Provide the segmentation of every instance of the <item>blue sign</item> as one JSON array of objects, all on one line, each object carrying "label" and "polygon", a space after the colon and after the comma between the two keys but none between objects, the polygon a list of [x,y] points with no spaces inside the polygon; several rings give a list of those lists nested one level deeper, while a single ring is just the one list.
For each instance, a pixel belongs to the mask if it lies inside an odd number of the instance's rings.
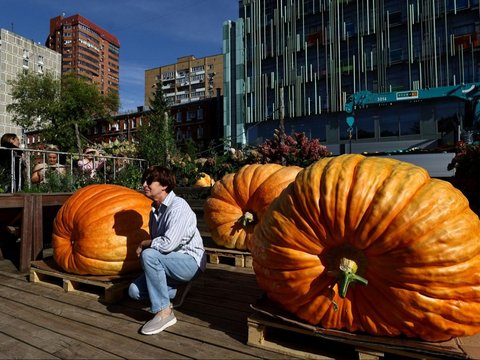
[{"label": "blue sign", "polygon": [[349,127],[353,127],[354,122],[354,118],[353,116],[349,116],[346,118],[346,122]]}]

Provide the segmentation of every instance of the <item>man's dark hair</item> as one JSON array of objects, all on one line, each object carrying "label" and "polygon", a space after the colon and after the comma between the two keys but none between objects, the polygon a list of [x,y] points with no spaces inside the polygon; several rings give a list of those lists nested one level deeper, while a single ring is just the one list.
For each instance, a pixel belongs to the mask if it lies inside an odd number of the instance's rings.
[{"label": "man's dark hair", "polygon": [[167,186],[166,191],[168,193],[174,189],[176,185],[176,179],[175,175],[173,171],[165,167],[155,165],[151,166],[144,171],[142,178],[142,185],[145,181],[149,185],[155,181],[159,182],[163,186]]}]

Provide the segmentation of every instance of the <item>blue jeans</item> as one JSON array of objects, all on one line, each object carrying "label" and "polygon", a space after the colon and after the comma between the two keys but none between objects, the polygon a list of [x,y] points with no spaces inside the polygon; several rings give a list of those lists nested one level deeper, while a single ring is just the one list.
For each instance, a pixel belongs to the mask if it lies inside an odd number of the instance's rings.
[{"label": "blue jeans", "polygon": [[154,249],[148,248],[143,250],[140,256],[140,260],[144,273],[129,285],[129,296],[134,300],[150,299],[151,305],[151,312],[156,313],[170,306],[170,299],[174,298],[176,294],[176,286],[181,283],[190,281],[200,273],[201,271],[195,260],[192,256],[178,252],[162,253]]}]

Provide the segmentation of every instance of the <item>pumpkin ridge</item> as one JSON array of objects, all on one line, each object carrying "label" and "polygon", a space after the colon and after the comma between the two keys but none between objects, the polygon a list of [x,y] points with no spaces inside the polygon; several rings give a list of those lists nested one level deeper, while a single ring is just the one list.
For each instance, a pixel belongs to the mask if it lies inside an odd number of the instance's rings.
[{"label": "pumpkin ridge", "polygon": [[[376,191],[374,196],[355,234],[355,239],[358,239],[357,245],[364,249],[377,242],[389,228],[400,212],[404,210],[415,196],[430,178],[426,171],[414,165],[398,162],[400,164],[394,164],[391,172],[382,184]],[[417,179],[418,184],[407,186],[398,184],[395,180],[397,176],[403,179],[402,175],[409,169],[413,169],[421,178]],[[387,202],[388,197],[384,196],[386,192],[397,194],[401,192],[402,196],[402,201],[398,201]],[[387,208],[381,215],[378,209],[384,209]],[[409,191],[397,191],[405,188]],[[410,179],[415,177],[408,174]],[[401,189],[395,190],[398,185]],[[423,177],[424,181],[420,183]]]},{"label": "pumpkin ridge", "polygon": [[[390,316],[391,314],[397,321],[403,321],[405,318],[400,317],[396,311],[396,308],[383,306],[385,303],[380,296],[374,304],[361,289],[355,293],[355,301],[353,301],[355,308],[354,318],[358,320],[362,329],[366,331],[380,335],[381,334],[388,336],[397,336],[401,334],[401,331],[395,326],[391,325]],[[365,305],[360,308],[359,304]],[[395,312],[391,310],[395,308]],[[369,314],[367,316],[363,314]]]},{"label": "pumpkin ridge", "polygon": [[83,208],[81,213],[84,215],[86,214],[89,215],[98,211],[98,208],[106,205],[110,206],[117,201],[123,201],[123,197],[128,193],[134,191],[127,188],[122,189],[124,193],[120,194],[119,191],[119,186],[113,185],[106,188],[100,189],[95,195],[93,201],[85,201],[82,197],[83,202],[82,207]]},{"label": "pumpkin ridge", "polygon": [[[95,208],[98,204],[96,200],[100,192],[103,195],[107,194],[104,189],[98,184],[94,184],[81,189],[84,191],[77,192],[72,195],[72,201],[69,202],[69,206],[66,208],[70,216],[67,217],[73,217],[73,221],[75,224],[78,220],[77,216],[80,213],[86,212],[91,207]],[[110,185],[104,185],[107,186],[110,190]]]}]

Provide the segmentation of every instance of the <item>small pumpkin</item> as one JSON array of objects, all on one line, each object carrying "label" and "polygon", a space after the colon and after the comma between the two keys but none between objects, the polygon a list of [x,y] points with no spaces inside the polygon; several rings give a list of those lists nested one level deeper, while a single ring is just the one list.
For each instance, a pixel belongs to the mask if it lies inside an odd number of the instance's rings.
[{"label": "small pumpkin", "polygon": [[136,252],[136,248],[141,241],[149,238],[148,227],[151,200],[137,191],[119,185],[98,184],[86,186],[75,192],[62,206],[54,219],[52,241],[53,257],[57,264],[66,272],[83,275],[115,275],[135,272],[141,270]]},{"label": "small pumpkin", "polygon": [[340,329],[384,336],[404,336],[432,341],[439,341],[480,332],[480,221],[471,210],[465,197],[448,182],[430,178],[426,170],[411,164],[391,159],[367,157],[360,155],[343,155],[318,161],[301,172],[296,179],[271,205],[262,222],[256,228],[251,250],[257,281],[271,299],[309,323],[331,329]]},{"label": "small pumpkin", "polygon": [[206,173],[202,172],[198,174],[198,178],[194,185],[194,187],[210,187],[214,185],[215,183],[214,179],[213,179]]},{"label": "small pumpkin", "polygon": [[211,193],[204,206],[204,219],[210,231],[212,239],[216,244],[227,248],[243,250],[248,249],[248,243],[253,233],[254,226],[258,223],[267,207],[289,183],[291,183],[302,168],[295,166],[284,166],[277,164],[252,164],[243,166],[237,173],[227,174],[213,186]]}]

